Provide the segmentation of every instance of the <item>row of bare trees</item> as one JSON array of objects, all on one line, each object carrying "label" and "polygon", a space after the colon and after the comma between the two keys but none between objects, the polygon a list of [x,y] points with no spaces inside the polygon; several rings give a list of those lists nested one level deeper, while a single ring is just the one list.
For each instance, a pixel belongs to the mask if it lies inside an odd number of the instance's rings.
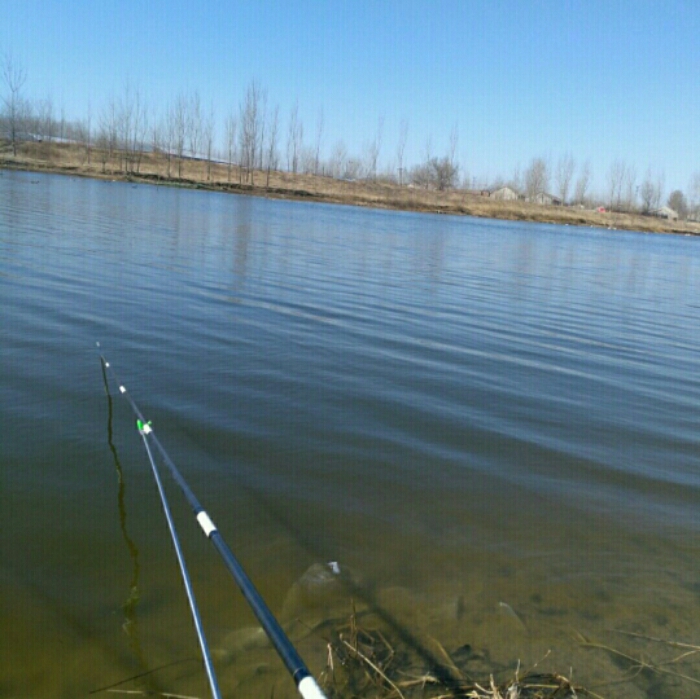
[{"label": "row of bare trees", "polygon": [[[342,139],[335,142],[323,157],[326,134],[324,112],[320,109],[310,137],[305,131],[297,101],[290,109],[285,132],[282,125],[279,105],[270,106],[267,91],[254,81],[249,83],[242,101],[224,116],[222,137],[218,136],[215,106],[204,106],[198,92],[179,94],[160,114],[148,104],[139,90],[127,85],[120,96],[109,101],[95,119],[89,106],[86,118],[77,122],[66,122],[62,108],[58,116],[50,98],[31,102],[25,97],[26,70],[7,53],[0,66],[3,90],[0,126],[16,157],[18,144],[23,140],[66,141],[82,144],[87,163],[97,157],[103,171],[117,169],[126,174],[139,174],[145,154],[153,151],[164,155],[164,178],[183,177],[183,164],[188,158],[205,162],[207,179],[211,179],[213,162],[225,163],[229,184],[236,175],[240,183],[256,184],[255,178],[263,177],[269,187],[271,172],[284,169],[291,173],[321,175],[348,180],[380,180],[440,191],[460,187],[460,167],[457,156],[459,138],[457,123],[452,129],[446,154],[434,155],[431,136],[426,141],[422,162],[406,168],[405,157],[409,134],[409,122],[401,121],[391,168],[380,170],[384,140],[384,116],[378,118],[371,137],[365,141],[361,155],[353,157]],[[577,163],[571,153],[563,153],[554,164],[551,157],[534,157],[522,172],[518,166],[509,180],[495,179],[490,188],[507,185],[521,197],[530,201],[555,200],[564,204],[602,204],[613,210],[649,213],[661,206],[664,194],[664,174],[649,167],[641,179],[634,165],[617,158],[606,172],[604,194],[591,194],[592,173],[589,161]],[[692,175],[687,195],[679,190],[672,192],[666,203],[682,217],[700,217],[700,170]],[[464,174],[461,187],[476,188],[475,181]]]},{"label": "row of bare trees", "polygon": [[[591,170],[590,164],[587,160],[578,167],[571,153],[565,153],[557,161],[553,168],[548,157],[534,157],[522,174],[518,168],[507,182],[498,177],[492,185],[493,189],[508,186],[525,199],[532,201],[547,195],[563,204],[602,205],[611,210],[623,212],[637,212],[648,214],[660,209],[664,202],[665,177],[663,172],[648,167],[643,177],[639,178],[635,166],[621,159],[613,160],[606,174],[606,188],[603,195],[590,194]],[[691,178],[688,197],[680,190],[672,191],[665,203],[682,218],[692,217],[700,220],[700,171],[696,171]]]},{"label": "row of bare trees", "polygon": [[509,180],[505,180],[499,177],[493,182],[490,188],[495,189],[507,186],[524,199],[531,201],[543,200],[545,196],[564,204],[584,204],[589,203],[591,176],[591,167],[589,161],[583,162],[577,170],[576,161],[570,153],[565,153],[557,161],[553,168],[550,158],[542,156],[533,158],[526,169],[522,172],[518,166]]},{"label": "row of bare trees", "polygon": [[15,61],[11,55],[5,55],[2,67],[2,77],[7,92],[3,98],[4,107],[3,119],[7,137],[10,142],[14,157],[17,153],[17,146],[30,113],[30,105],[24,97],[22,91],[27,78],[25,69]]}]

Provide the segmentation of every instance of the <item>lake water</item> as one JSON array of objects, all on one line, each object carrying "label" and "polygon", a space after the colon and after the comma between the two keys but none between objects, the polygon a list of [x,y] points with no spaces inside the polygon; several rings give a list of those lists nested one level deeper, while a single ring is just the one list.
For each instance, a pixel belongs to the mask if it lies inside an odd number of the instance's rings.
[{"label": "lake water", "polygon": [[[582,643],[582,638],[658,664],[683,652],[624,632],[700,646],[700,240],[694,238],[379,211],[0,171],[0,497],[0,695],[4,697],[78,697],[147,672],[117,689],[208,696],[194,631],[150,468],[128,406],[112,385],[106,393],[96,340],[274,612],[282,618],[314,673],[325,669],[328,631],[355,608],[397,642],[429,658],[439,644],[478,679],[533,666],[567,674],[606,697],[697,697],[700,669],[695,655],[656,671],[636,672],[615,652]],[[163,474],[225,697],[295,695],[276,655],[256,641],[253,616],[197,526],[177,487]],[[319,598],[297,580],[331,560],[341,565],[343,584]]]}]

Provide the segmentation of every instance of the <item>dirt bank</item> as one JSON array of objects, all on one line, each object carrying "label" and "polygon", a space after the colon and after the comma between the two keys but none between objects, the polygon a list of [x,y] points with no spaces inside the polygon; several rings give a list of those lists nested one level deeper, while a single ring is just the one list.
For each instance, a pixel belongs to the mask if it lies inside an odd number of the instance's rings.
[{"label": "dirt bank", "polygon": [[543,206],[521,202],[497,201],[477,193],[460,190],[440,192],[403,186],[388,182],[344,181],[329,177],[273,171],[269,172],[256,170],[249,174],[236,166],[191,159],[179,159],[159,153],[126,153],[92,148],[89,154],[85,146],[65,144],[23,143],[14,157],[8,145],[0,146],[0,168],[15,169],[201,189],[276,198],[292,199],[421,212],[447,214],[630,230],[646,232],[700,235],[700,223],[669,221],[637,214],[617,213],[558,206]]}]

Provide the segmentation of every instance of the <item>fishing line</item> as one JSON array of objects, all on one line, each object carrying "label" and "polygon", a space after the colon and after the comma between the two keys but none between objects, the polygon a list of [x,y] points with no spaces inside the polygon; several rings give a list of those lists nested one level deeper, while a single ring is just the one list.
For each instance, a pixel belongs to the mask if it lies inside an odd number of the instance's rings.
[{"label": "fishing line", "polygon": [[[136,418],[137,427],[144,443],[159,491],[179,560],[182,556],[176,534],[158,472],[150,447],[150,441],[155,445],[163,461],[188,501],[199,524],[205,535],[213,544],[287,669],[304,699],[326,699],[325,695],[241,565],[228,546],[210,517],[197,498],[158,439],[150,423],[145,418],[124,385],[119,383],[114,371],[104,355],[100,355],[106,371],[112,375],[121,393],[129,403]],[[182,557],[181,569],[186,587],[208,673],[210,665],[206,665],[209,654],[190,585]],[[212,667],[211,672],[212,688],[215,698],[219,696]]]},{"label": "fishing line", "polygon": [[[127,396],[138,414],[137,427],[142,438],[159,494],[180,569],[204,662],[205,669],[211,690],[214,699],[221,699],[221,696],[212,661],[201,620],[186,564],[170,509],[157,466],[153,457],[148,438],[152,431],[149,423],[145,421],[131,399]],[[109,371],[110,366],[106,359],[101,355],[103,373]],[[120,385],[119,389],[122,394],[126,394],[126,389]]]},{"label": "fishing line", "polygon": [[102,374],[107,400],[108,413],[107,424],[107,440],[114,462],[118,485],[117,502],[121,532],[132,563],[132,573],[129,585],[129,594],[122,606],[124,613],[124,622],[122,627],[129,638],[132,650],[140,665],[145,669],[147,665],[142,650],[137,620],[137,607],[140,599],[139,590],[140,564],[138,548],[128,532],[127,523],[127,514],[125,498],[126,485],[122,467],[116,447],[113,440],[113,401],[110,391],[104,362],[101,362]]},{"label": "fishing line", "polygon": [[148,440],[148,436],[151,432],[150,425],[138,419],[137,424],[143,441],[157,486],[175,550],[193,618],[204,661],[206,672],[214,699],[222,699],[215,674],[211,657],[204,632],[196,601],[180,544],[158,469],[154,460]]}]

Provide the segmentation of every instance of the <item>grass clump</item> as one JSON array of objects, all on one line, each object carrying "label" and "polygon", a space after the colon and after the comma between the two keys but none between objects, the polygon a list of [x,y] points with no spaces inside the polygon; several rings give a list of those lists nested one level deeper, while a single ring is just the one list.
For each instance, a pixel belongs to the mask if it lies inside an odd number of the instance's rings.
[{"label": "grass clump", "polygon": [[360,626],[354,609],[349,622],[334,632],[328,642],[326,666],[319,679],[329,699],[367,698],[372,699],[506,699],[577,699],[583,697],[602,699],[598,694],[576,685],[565,675],[541,672],[535,667],[523,672],[519,666],[501,679],[496,679],[492,673],[478,678],[469,665],[483,665],[484,657],[466,645],[450,655],[436,639],[430,638],[432,662],[426,664],[425,657],[417,658],[409,648],[395,647],[379,629]]}]

